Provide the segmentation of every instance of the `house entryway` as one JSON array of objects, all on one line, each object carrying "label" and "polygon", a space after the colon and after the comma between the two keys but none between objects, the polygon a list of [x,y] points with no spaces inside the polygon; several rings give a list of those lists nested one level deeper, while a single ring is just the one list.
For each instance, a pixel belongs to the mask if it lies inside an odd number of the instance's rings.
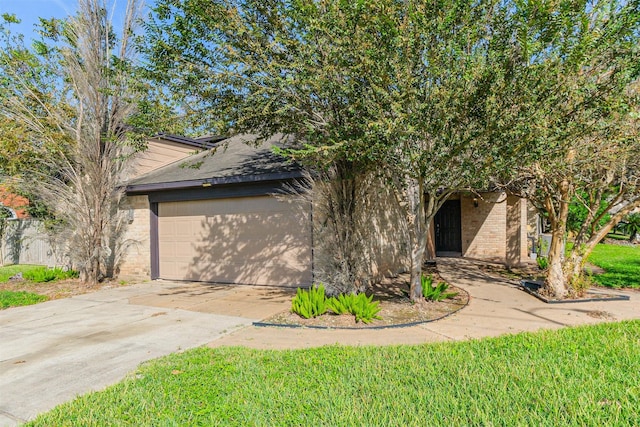
[{"label": "house entryway", "polygon": [[436,214],[434,219],[435,247],[437,256],[460,256],[462,253],[461,214],[461,207],[460,200],[447,200]]}]

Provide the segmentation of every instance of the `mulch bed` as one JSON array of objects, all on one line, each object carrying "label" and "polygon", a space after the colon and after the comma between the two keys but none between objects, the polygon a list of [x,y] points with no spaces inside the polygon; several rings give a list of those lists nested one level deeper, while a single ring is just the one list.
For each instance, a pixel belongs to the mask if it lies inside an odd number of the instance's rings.
[{"label": "mulch bed", "polygon": [[577,296],[572,296],[561,299],[549,297],[543,291],[541,282],[526,280],[522,280],[520,283],[521,288],[526,292],[534,296],[544,302],[549,304],[568,303],[590,302],[599,301],[626,301],[630,299],[630,296],[617,294],[604,291],[603,288],[591,288],[584,292],[584,294]]},{"label": "mulch bed", "polygon": [[[487,264],[480,266],[481,270],[487,274],[503,278],[517,280],[520,288],[531,295],[546,303],[552,304],[561,303],[594,302],[592,301],[614,301],[629,300],[628,296],[612,293],[606,288],[592,288],[588,290],[581,296],[573,296],[563,299],[559,299],[550,297],[544,293],[541,286],[544,281],[544,275],[537,266],[527,266],[510,268],[500,265]],[[588,265],[587,268],[593,273],[599,271],[598,267]]]},{"label": "mulch bed", "polygon": [[17,280],[10,280],[4,283],[0,283],[0,290],[13,291],[24,291],[47,296],[50,300],[66,298],[97,291],[103,289],[113,288],[121,286],[118,282],[112,281],[105,281],[93,286],[88,286],[85,284],[81,283],[79,279],[69,279],[52,282],[38,283],[33,283],[23,279]]},{"label": "mulch bed", "polygon": [[[413,303],[408,299],[409,284],[409,274],[402,274],[394,278],[389,278],[374,286],[366,293],[374,296],[374,301],[380,301],[379,305],[381,309],[378,315],[383,319],[376,319],[368,324],[360,322],[356,323],[354,315],[343,315],[327,314],[311,319],[305,319],[289,311],[283,312],[257,323],[258,326],[276,326],[322,328],[351,329],[383,328],[409,326],[437,320],[452,314],[465,307],[469,301],[469,294],[462,289],[453,286],[449,287],[448,292],[458,292],[458,296],[439,302],[427,302]],[[434,276],[434,281],[441,280],[435,271],[430,271]]]}]

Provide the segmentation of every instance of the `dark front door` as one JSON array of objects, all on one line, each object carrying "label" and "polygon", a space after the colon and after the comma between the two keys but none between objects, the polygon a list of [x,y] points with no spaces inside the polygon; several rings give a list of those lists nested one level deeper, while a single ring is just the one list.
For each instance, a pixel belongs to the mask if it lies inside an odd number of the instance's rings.
[{"label": "dark front door", "polygon": [[452,252],[457,253],[462,253],[461,230],[461,209],[459,200],[450,200],[445,202],[436,214],[434,219],[435,233],[435,237],[436,255]]}]

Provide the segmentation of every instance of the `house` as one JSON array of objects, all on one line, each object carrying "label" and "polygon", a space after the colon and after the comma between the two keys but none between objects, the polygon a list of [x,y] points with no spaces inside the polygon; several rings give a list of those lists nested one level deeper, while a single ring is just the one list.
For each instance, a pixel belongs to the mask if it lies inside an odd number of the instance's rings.
[{"label": "house", "polygon": [[[127,238],[138,243],[129,247],[120,268],[120,275],[124,277],[285,286],[309,286],[314,279],[313,205],[291,194],[290,188],[298,184],[303,175],[302,168],[273,153],[272,146],[280,140],[275,136],[257,147],[246,145],[256,139],[250,135],[240,135],[225,140],[213,153],[209,151],[187,157],[132,179],[126,187],[131,217]],[[434,220],[429,248],[436,256],[455,255],[506,263],[511,265],[523,263],[527,257],[527,204],[519,198],[500,192],[486,192],[480,197],[468,194],[458,194],[445,203]]]},{"label": "house", "polygon": [[25,209],[29,204],[28,199],[14,193],[10,191],[4,186],[0,186],[0,207],[6,210],[8,215],[10,219],[23,219],[29,216]]}]

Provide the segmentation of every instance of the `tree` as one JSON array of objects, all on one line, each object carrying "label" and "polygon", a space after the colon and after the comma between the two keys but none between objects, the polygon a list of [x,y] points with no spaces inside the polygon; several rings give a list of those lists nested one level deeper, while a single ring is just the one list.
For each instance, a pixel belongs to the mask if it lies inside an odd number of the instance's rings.
[{"label": "tree", "polygon": [[[118,232],[117,208],[123,195],[120,185],[129,134],[126,122],[136,110],[136,91],[129,70],[129,62],[135,54],[131,42],[141,4],[136,0],[128,0],[122,31],[117,38],[108,13],[108,4],[102,0],[79,0],[77,15],[64,20],[41,20],[40,31],[42,38],[30,48],[25,47],[21,37],[12,35],[5,26],[2,52],[0,56],[0,111],[4,120],[15,124],[25,131],[25,139],[19,143],[33,151],[35,147],[47,147],[41,159],[46,169],[25,162],[24,184],[46,202],[63,225],[68,238],[70,254],[74,267],[79,269],[81,280],[93,284],[110,271],[105,264],[112,257],[114,237]],[[16,18],[4,17],[10,22]]]},{"label": "tree", "polygon": [[491,166],[499,164],[483,154],[483,149],[492,150],[498,156],[502,151],[491,145],[483,124],[486,108],[492,108],[493,101],[488,95],[493,79],[499,78],[502,58],[488,53],[493,44],[487,43],[492,3],[448,0],[434,2],[363,1],[359,2],[307,1],[189,1],[163,0],[156,2],[153,19],[148,23],[145,50],[150,60],[150,73],[184,101],[184,111],[215,116],[236,132],[256,132],[265,137],[278,133],[295,135],[299,144],[283,151],[293,158],[321,170],[340,164],[339,170],[349,169],[340,179],[376,170],[396,194],[408,231],[411,266],[411,298],[421,300],[420,278],[430,221],[444,201],[455,191],[482,182]]},{"label": "tree", "polygon": [[[505,26],[517,41],[513,44],[514,72],[503,88],[503,97],[506,107],[501,119],[503,137],[521,141],[520,160],[507,170],[516,174],[510,188],[525,196],[546,212],[551,225],[552,239],[549,255],[549,267],[545,285],[546,293],[561,298],[586,286],[582,271],[586,258],[595,245],[629,212],[640,205],[639,178],[639,146],[637,136],[638,101],[635,86],[638,76],[640,16],[638,2],[607,0],[591,2],[524,3],[510,10],[506,16],[510,24]],[[565,245],[571,200],[577,201],[587,213],[578,227],[573,248],[565,258]]]}]

